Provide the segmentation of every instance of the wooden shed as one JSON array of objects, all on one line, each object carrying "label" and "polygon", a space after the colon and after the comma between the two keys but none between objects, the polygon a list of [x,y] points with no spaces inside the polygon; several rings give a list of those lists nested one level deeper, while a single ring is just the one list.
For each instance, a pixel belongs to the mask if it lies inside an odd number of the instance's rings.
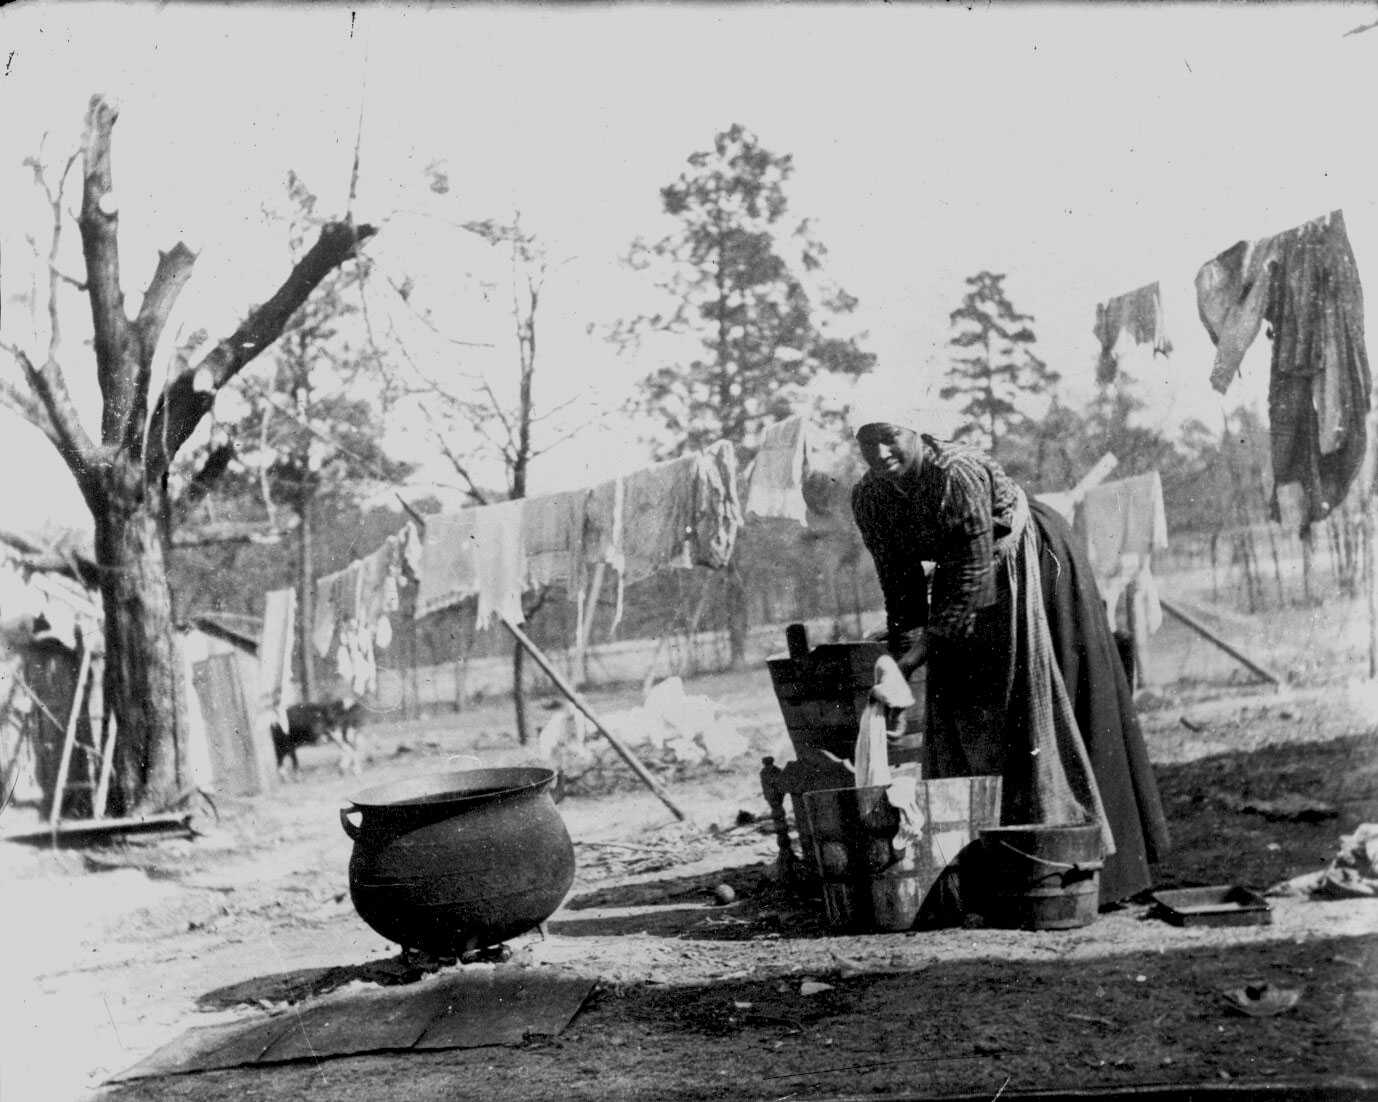
[{"label": "wooden shed", "polygon": [[257,632],[208,615],[196,616],[179,628],[184,658],[193,691],[191,749],[193,774],[208,770],[213,790],[234,795],[252,795],[271,789],[276,776],[271,736],[257,706],[260,682]]}]

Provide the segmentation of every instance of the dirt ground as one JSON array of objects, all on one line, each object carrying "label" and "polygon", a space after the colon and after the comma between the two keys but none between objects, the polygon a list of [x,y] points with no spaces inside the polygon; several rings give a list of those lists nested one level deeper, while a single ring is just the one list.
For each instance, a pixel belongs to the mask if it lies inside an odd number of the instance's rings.
[{"label": "dirt ground", "polygon": [[[703,767],[664,778],[692,820],[683,825],[630,777],[614,791],[571,795],[560,805],[580,861],[575,887],[545,934],[517,938],[510,967],[560,968],[599,979],[594,995],[559,1037],[531,1037],[524,1046],[363,1056],[176,1076],[102,1088],[101,1083],[192,1026],[281,1012],[320,992],[377,981],[398,953],[357,918],[347,897],[348,842],[336,811],[360,787],[453,767],[449,756],[468,753],[495,765],[531,759],[511,743],[506,701],[436,720],[374,723],[377,758],[364,779],[338,777],[326,748],[304,750],[305,779],[254,800],[223,800],[196,820],[198,838],[146,838],[74,851],[0,845],[7,955],[0,967],[7,1030],[0,1099],[303,1099],[772,1098],[1016,1093],[1041,1088],[1107,1089],[1167,1083],[1287,1085],[1343,1075],[1352,1083],[1378,1082],[1378,900],[1274,899],[1271,925],[1230,929],[1170,926],[1136,902],[1075,931],[1025,932],[971,927],[875,936],[833,936],[817,900],[789,893],[774,878],[775,838],[738,814],[766,815],[757,777],[760,754],[777,751],[784,732],[765,671],[697,679],[691,690],[715,698],[749,732],[754,752],[725,772]],[[1343,834],[1378,817],[1378,706],[1364,684],[1332,683],[1290,690],[1184,684],[1142,699],[1142,716],[1174,833],[1175,851],[1158,871],[1159,887],[1236,883],[1259,889],[1326,866]],[[1275,1018],[1231,1014],[1223,992],[1264,983],[1301,992],[1295,1008]],[[632,694],[597,693],[596,705],[613,710],[635,702]],[[719,906],[711,890],[725,882],[737,901]]]}]

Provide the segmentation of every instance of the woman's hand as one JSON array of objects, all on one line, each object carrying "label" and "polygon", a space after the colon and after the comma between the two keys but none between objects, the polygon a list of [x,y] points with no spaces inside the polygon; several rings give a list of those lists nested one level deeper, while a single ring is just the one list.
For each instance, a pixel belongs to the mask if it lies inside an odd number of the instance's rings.
[{"label": "woman's hand", "polygon": [[926,628],[917,628],[905,633],[904,638],[905,650],[895,659],[901,671],[907,678],[919,667],[925,663],[928,655],[928,642]]}]

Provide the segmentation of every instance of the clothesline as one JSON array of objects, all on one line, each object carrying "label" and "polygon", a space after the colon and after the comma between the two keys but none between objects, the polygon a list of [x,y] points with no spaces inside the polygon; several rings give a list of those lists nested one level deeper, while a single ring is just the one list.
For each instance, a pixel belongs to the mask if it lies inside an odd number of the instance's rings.
[{"label": "clothesline", "polygon": [[319,656],[337,655],[340,674],[362,695],[374,685],[373,650],[386,646],[391,633],[388,615],[400,609],[399,588],[411,584],[417,585],[416,616],[420,618],[478,597],[478,626],[487,628],[493,619],[522,623],[522,593],[557,583],[582,583],[588,570],[600,564],[617,571],[618,587],[616,620],[620,619],[624,586],[666,569],[723,568],[730,560],[743,519],[738,493],[735,448],[722,440],[703,451],[647,467],[589,487],[446,512],[424,518],[424,528],[410,521],[375,551],[316,581],[312,643]]}]

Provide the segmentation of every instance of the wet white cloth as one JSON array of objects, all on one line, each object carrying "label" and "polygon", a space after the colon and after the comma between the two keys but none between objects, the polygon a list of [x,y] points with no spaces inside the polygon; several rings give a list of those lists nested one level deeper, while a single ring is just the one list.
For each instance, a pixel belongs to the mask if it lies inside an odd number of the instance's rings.
[{"label": "wet white cloth", "polygon": [[795,520],[801,524],[806,524],[807,510],[803,495],[803,487],[806,470],[806,426],[802,417],[795,415],[769,425],[762,434],[758,451],[752,467],[744,511],[749,516]]},{"label": "wet white cloth", "polygon": [[485,630],[496,616],[516,625],[524,621],[521,599],[527,574],[523,529],[523,501],[516,500],[475,508],[473,536],[478,603],[477,626]]},{"label": "wet white cloth", "polygon": [[875,701],[869,701],[862,715],[853,757],[856,787],[888,786],[892,778],[887,754],[888,742],[885,706]]},{"label": "wet white cloth", "polygon": [[273,716],[287,730],[286,708],[289,703],[288,694],[291,678],[293,633],[295,628],[296,592],[290,587],[268,592],[265,598],[264,618],[259,641],[259,710]]}]

